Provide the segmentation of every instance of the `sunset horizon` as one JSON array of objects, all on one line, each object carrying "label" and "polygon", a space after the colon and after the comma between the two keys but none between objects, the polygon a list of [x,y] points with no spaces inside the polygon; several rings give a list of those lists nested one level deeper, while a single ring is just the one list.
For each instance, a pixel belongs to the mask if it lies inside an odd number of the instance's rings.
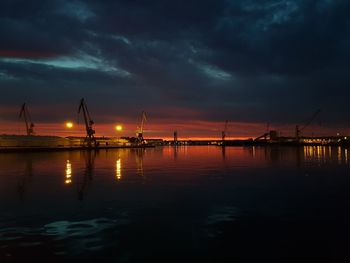
[{"label": "sunset horizon", "polygon": [[48,0],[0,0],[0,262],[17,263],[41,262],[128,263],[196,263],[265,263],[329,263],[350,262],[350,209],[350,0]]}]

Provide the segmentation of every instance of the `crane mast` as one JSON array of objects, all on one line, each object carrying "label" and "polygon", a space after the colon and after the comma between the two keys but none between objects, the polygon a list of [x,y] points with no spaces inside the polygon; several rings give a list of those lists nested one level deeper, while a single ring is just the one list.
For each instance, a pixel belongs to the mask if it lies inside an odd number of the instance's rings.
[{"label": "crane mast", "polygon": [[85,102],[84,98],[82,98],[78,109],[78,115],[81,111],[82,112],[84,119],[86,131],[86,136],[84,142],[88,145],[86,146],[90,147],[92,146],[92,142],[96,147],[96,140],[94,136],[95,132],[94,128],[93,130],[93,125],[94,123],[90,116],[87,106]]},{"label": "crane mast", "polygon": [[301,132],[311,124],[316,117],[320,114],[321,110],[319,108],[304,125],[300,128],[299,125],[296,125],[295,133],[296,141],[299,141],[301,134]]},{"label": "crane mast", "polygon": [[23,103],[20,110],[19,117],[20,119],[22,116],[25,122],[26,130],[27,135],[29,136],[34,135],[34,124],[31,120],[31,118],[29,112],[27,108],[26,103]]},{"label": "crane mast", "polygon": [[140,127],[139,125],[137,133],[136,136],[137,134],[137,139],[139,143],[142,143],[144,140],[143,136],[143,132],[144,124],[146,120],[146,115],[144,111],[142,111],[141,122]]},{"label": "crane mast", "polygon": [[222,141],[225,141],[227,135],[228,121],[227,119],[225,122],[224,130],[222,132]]}]

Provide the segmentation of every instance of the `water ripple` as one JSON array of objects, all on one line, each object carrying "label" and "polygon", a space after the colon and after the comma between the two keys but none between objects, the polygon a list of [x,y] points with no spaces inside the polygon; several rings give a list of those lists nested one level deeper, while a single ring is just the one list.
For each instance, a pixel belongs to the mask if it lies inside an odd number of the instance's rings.
[{"label": "water ripple", "polygon": [[115,235],[118,231],[118,227],[128,223],[127,219],[118,219],[97,218],[93,219],[80,221],[57,221],[46,224],[42,227],[38,228],[26,227],[22,227],[0,228],[0,241],[1,247],[5,248],[10,246],[23,247],[34,247],[46,244],[49,239],[53,247],[56,255],[65,255],[68,251],[71,253],[78,254],[82,251],[86,250],[95,251],[103,248],[110,242],[106,242],[109,234]]}]

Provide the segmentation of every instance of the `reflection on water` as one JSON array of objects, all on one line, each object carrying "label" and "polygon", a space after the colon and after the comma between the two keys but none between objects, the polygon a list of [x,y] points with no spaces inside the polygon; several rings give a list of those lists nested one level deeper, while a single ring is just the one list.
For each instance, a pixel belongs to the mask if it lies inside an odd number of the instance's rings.
[{"label": "reflection on water", "polygon": [[[175,145],[173,149],[174,159],[175,160],[176,160],[178,155],[178,151],[179,147],[180,147],[182,146]],[[184,147],[186,147],[185,145]]]},{"label": "reflection on water", "polygon": [[135,154],[137,169],[137,175],[141,177],[144,177],[143,160],[146,149],[140,148],[138,149],[136,149],[136,154]]},{"label": "reflection on water", "polygon": [[121,159],[119,158],[116,162],[116,179],[119,180],[121,179]]},{"label": "reflection on water", "polygon": [[31,178],[33,175],[33,164],[31,156],[26,156],[25,160],[25,164],[24,171],[21,173],[19,173],[18,180],[17,188],[18,194],[20,199],[23,199],[25,196],[25,194],[27,186],[30,182]]},{"label": "reflection on water", "polygon": [[88,151],[83,152],[83,157],[85,161],[85,167],[84,171],[82,175],[78,177],[78,198],[79,200],[83,200],[85,195],[86,190],[88,187],[93,178],[95,160],[97,153],[96,151],[92,151],[88,150]]},{"label": "reflection on water", "polygon": [[[102,162],[107,163],[114,157],[114,173],[113,177],[118,181],[123,180],[123,173],[128,177],[132,176],[132,170],[137,177],[144,177],[144,160],[147,155],[147,164],[154,166],[165,164],[170,165],[175,161],[180,168],[182,164],[207,167],[209,163],[214,163],[220,158],[225,161],[227,167],[231,164],[239,166],[246,165],[266,165],[268,161],[280,162],[280,164],[293,165],[300,167],[312,165],[349,165],[348,149],[343,147],[319,146],[311,146],[283,148],[273,147],[221,147],[207,146],[200,147],[176,146],[153,149],[141,149],[119,150],[116,155],[111,151],[106,153],[106,159]],[[78,194],[78,199],[83,200],[88,187],[93,179],[95,164],[95,159],[100,155],[98,151],[83,151],[72,154],[70,153],[65,155],[55,154],[57,156],[65,158],[64,181],[65,185],[76,185]],[[35,159],[32,154],[23,155],[24,158],[3,162],[3,165],[8,165],[8,170],[23,167],[17,174],[17,191],[20,199],[23,199],[33,175],[33,162],[36,167],[36,172],[40,173],[52,169],[46,165],[40,165],[45,161],[41,159],[42,155],[37,154]],[[73,162],[75,166],[74,175],[75,179],[73,181]],[[99,166],[101,163],[101,158],[99,158]],[[167,158],[172,155],[172,159]]]},{"label": "reflection on water", "polygon": [[[210,260],[220,255],[232,257],[230,262],[256,262],[260,260],[236,260],[235,255],[240,259],[247,257],[252,250],[261,251],[255,255],[267,254],[273,247],[272,255],[276,256],[278,250],[282,256],[297,252],[295,244],[302,247],[304,252],[312,249],[312,256],[339,249],[335,246],[330,248],[324,247],[331,239],[336,244],[350,244],[349,214],[350,186],[348,148],[315,146],[297,147],[267,147],[167,146],[157,148],[62,152],[56,153],[0,154],[0,262],[5,262],[4,257],[13,257],[13,262],[25,261],[29,256],[52,262],[58,257],[60,262],[78,259],[105,262],[111,258],[118,262],[145,262],[147,258],[152,262],[163,262],[174,257],[174,262],[180,262],[189,255],[189,261],[197,262],[198,257],[203,262],[229,262],[221,260]],[[340,262],[331,259],[327,262]],[[276,262],[287,262],[282,259]]]},{"label": "reflection on water", "polygon": [[304,146],[304,161],[309,162],[316,162],[319,164],[323,163],[324,164],[331,163],[336,161],[339,164],[349,164],[348,153],[348,149],[342,147],[320,146]]},{"label": "reflection on water", "polygon": [[97,218],[88,220],[76,221],[57,221],[51,222],[40,227],[31,228],[29,227],[20,227],[4,228],[0,229],[0,240],[8,243],[1,248],[8,247],[11,243],[15,242],[19,248],[37,247],[43,249],[45,246],[45,241],[50,240],[50,245],[53,250],[55,255],[64,255],[68,253],[75,254],[79,254],[79,251],[95,251],[107,246],[108,240],[101,234],[105,231],[115,231],[116,227],[122,226],[128,223],[127,219],[121,215],[118,219],[112,220],[105,218]]},{"label": "reflection on water", "polygon": [[222,155],[222,159],[225,160],[226,158],[226,147],[222,147],[222,152],[221,150]]},{"label": "reflection on water", "polygon": [[53,237],[53,242],[59,242],[66,241],[66,248],[61,248],[55,253],[62,255],[67,253],[67,250],[75,254],[75,253],[79,254],[79,251],[94,251],[102,249],[104,247],[109,246],[106,243],[105,237],[100,234],[106,231],[116,231],[112,229],[127,224],[127,220],[123,219],[116,220],[112,220],[105,218],[95,218],[95,219],[71,222],[69,221],[58,221],[47,224],[40,231],[41,235],[49,236]]},{"label": "reflection on water", "polygon": [[348,163],[349,162],[348,157],[348,149],[344,149],[344,153],[345,163]]},{"label": "reflection on water", "polygon": [[66,174],[65,183],[67,184],[71,184],[72,182],[72,166],[69,160],[67,160],[66,165],[65,176]]},{"label": "reflection on water", "polygon": [[222,230],[218,229],[217,225],[225,224],[226,223],[235,221],[238,216],[239,216],[239,212],[237,208],[235,207],[229,207],[223,206],[225,207],[218,206],[213,209],[207,217],[204,223],[205,224],[206,234],[209,238],[215,238],[221,235],[222,235]]}]

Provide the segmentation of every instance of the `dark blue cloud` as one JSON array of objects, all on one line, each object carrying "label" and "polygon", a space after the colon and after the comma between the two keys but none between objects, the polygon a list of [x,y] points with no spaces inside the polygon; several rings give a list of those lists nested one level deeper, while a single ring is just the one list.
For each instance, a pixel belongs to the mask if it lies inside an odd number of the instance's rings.
[{"label": "dark blue cloud", "polygon": [[[63,0],[45,1],[33,0],[29,1],[2,1],[0,8],[0,85],[4,95],[0,97],[0,103],[9,107],[27,99],[38,105],[50,107],[53,103],[64,106],[76,103],[82,95],[89,99],[101,121],[108,121],[108,115],[120,114],[133,118],[142,109],[153,111],[154,116],[161,118],[188,118],[193,117],[159,110],[169,108],[183,108],[199,112],[198,118],[209,121],[229,119],[250,122],[295,123],[310,115],[315,109],[322,108],[327,122],[344,125],[350,112],[347,106],[349,96],[349,53],[350,35],[349,2],[325,0],[315,1],[288,0],[240,1],[217,0],[209,1],[122,1],[75,1]],[[40,120],[56,120],[58,116],[46,116],[42,113]],[[63,107],[63,113],[68,115],[69,107]]]}]

